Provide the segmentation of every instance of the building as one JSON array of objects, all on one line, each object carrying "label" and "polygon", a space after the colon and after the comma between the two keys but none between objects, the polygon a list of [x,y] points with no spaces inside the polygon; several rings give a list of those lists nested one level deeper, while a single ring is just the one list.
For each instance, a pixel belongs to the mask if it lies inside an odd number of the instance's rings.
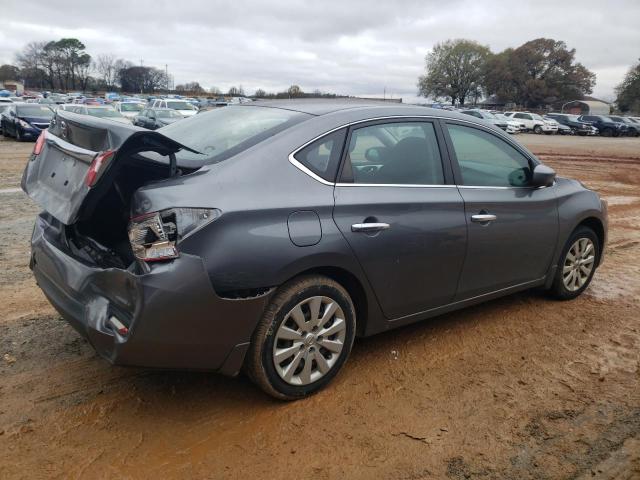
[{"label": "building", "polygon": [[24,92],[24,85],[22,82],[14,80],[5,80],[0,82],[0,90],[7,90],[13,92],[18,95],[22,95]]},{"label": "building", "polygon": [[579,115],[610,115],[610,104],[604,101],[591,97],[586,96],[581,100],[576,100],[567,102],[562,105],[561,112]]}]

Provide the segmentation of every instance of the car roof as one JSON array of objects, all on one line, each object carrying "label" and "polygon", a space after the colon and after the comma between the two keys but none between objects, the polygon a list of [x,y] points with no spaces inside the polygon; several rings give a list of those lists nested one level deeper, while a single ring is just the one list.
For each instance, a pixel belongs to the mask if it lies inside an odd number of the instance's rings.
[{"label": "car roof", "polygon": [[396,116],[429,116],[445,118],[468,120],[469,116],[459,112],[414,105],[391,102],[387,102],[383,100],[374,100],[350,98],[346,99],[302,99],[280,100],[262,100],[236,105],[231,108],[246,107],[252,108],[259,107],[279,108],[319,116],[343,112],[358,112],[365,116],[373,117]]}]

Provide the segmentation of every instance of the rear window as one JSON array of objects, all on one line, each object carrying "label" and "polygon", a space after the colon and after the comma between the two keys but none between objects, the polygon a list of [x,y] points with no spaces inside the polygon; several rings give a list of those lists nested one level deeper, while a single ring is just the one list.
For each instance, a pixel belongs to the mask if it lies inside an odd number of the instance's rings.
[{"label": "rear window", "polygon": [[305,147],[295,154],[295,159],[315,174],[328,181],[334,182],[339,164],[346,133],[346,129],[339,130],[327,135]]},{"label": "rear window", "polygon": [[168,108],[174,109],[177,110],[194,110],[196,109],[192,104],[185,101],[167,101],[166,103]]},{"label": "rear window", "polygon": [[175,156],[180,160],[214,163],[224,160],[306,119],[310,118],[310,114],[276,108],[244,106],[230,106],[197,115],[161,128],[159,132],[172,139],[201,153],[198,154],[183,150],[179,151]]},{"label": "rear window", "polygon": [[44,106],[32,105],[22,106],[17,107],[17,113],[19,116],[30,117],[36,117],[53,118],[53,111],[48,107]]},{"label": "rear window", "polygon": [[87,111],[89,115],[97,117],[104,118],[123,117],[120,113],[115,110],[108,108],[101,108],[97,109],[93,108],[88,108]]}]

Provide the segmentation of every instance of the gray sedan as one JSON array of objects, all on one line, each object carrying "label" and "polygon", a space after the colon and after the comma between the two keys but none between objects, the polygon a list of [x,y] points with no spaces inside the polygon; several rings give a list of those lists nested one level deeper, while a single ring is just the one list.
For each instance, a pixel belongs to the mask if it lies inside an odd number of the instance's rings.
[{"label": "gray sedan", "polygon": [[45,210],[37,217],[32,240],[31,268],[40,287],[59,312],[110,362],[124,365],[209,370],[234,375],[243,370],[267,393],[281,399],[297,399],[317,391],[332,380],[348,358],[355,337],[371,335],[522,290],[541,287],[560,300],[574,299],[586,289],[601,261],[607,233],[606,203],[578,181],[559,177],[519,143],[485,121],[453,112],[368,101],[262,101],[210,111],[153,131],[59,110],[49,129],[39,138],[23,175],[22,187]]}]

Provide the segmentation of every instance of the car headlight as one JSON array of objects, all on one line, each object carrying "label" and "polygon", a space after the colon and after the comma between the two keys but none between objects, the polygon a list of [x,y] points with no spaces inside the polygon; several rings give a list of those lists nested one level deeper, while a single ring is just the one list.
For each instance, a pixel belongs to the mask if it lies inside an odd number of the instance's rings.
[{"label": "car headlight", "polygon": [[19,125],[24,128],[32,128],[32,126],[27,122],[23,120],[19,119],[18,122]]}]

